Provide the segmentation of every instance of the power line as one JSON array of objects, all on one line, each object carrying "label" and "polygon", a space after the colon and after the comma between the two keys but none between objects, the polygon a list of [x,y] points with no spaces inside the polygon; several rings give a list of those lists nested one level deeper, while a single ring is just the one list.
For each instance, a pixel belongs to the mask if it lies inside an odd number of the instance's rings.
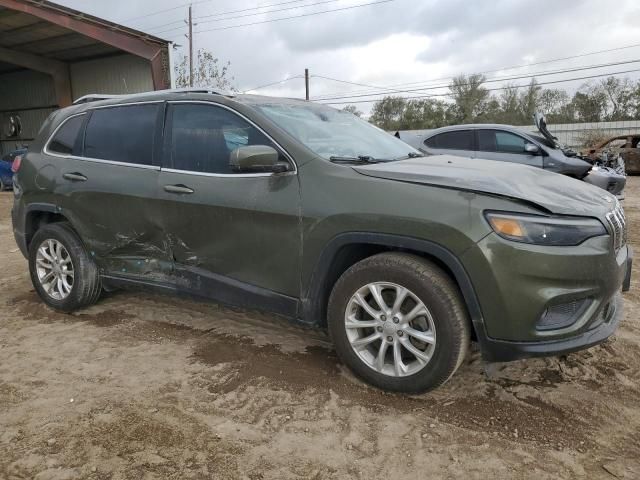
[{"label": "power line", "polygon": [[[486,74],[509,70],[511,70],[533,66],[551,63],[578,58],[627,49],[640,47],[640,43],[629,45],[608,49],[590,52],[564,57],[551,59],[525,64],[503,67],[495,69],[472,73],[468,75]],[[423,84],[429,84],[437,81],[452,80],[455,76],[445,77],[420,81],[400,83],[381,86],[369,85],[370,88],[381,89],[391,89],[394,87],[399,87]],[[335,92],[324,94],[325,97],[342,94],[348,92]],[[371,90],[355,90],[347,93],[354,93],[371,92]],[[352,82],[356,85],[368,86],[365,84],[359,84]],[[346,80],[341,83],[348,83]]]},{"label": "power line", "polygon": [[[620,75],[637,72],[640,72],[640,69],[633,69],[631,70],[586,76],[570,78],[571,79],[555,80],[536,83],[536,86],[540,86],[554,84],[583,80]],[[378,101],[385,97],[380,98],[365,100],[334,102],[319,101],[319,103],[330,105],[369,103]],[[454,95],[451,93],[441,93],[439,94],[428,94],[404,97],[400,97],[406,100],[436,97],[450,97]],[[489,92],[504,90],[511,88],[529,88],[531,84],[523,84],[521,85],[512,85],[504,87],[498,87],[485,90]]]},{"label": "power line", "polygon": [[335,9],[333,9],[324,11],[279,18],[256,22],[240,24],[197,31],[193,33],[203,33],[213,31],[217,31],[249,26],[257,25],[292,19],[312,16],[348,10],[392,2],[396,0],[379,0],[377,1]]},{"label": "power line", "polygon": [[[198,20],[214,17],[219,17],[236,13],[240,13],[249,11],[254,13],[248,13],[232,17],[222,18],[215,18],[217,19],[203,21],[198,23],[208,23],[234,19],[271,13],[293,9],[303,8],[318,5],[318,4],[335,2],[340,0],[331,0],[322,2],[283,8],[283,9],[265,11],[263,12],[258,12],[256,10],[294,3],[298,3],[309,0],[288,0],[290,1],[273,4],[265,5],[258,7],[222,12],[206,15],[202,15],[195,18]],[[182,20],[177,20],[164,24],[148,28],[155,30],[162,27],[182,23]],[[168,29],[163,31],[168,31],[175,30],[182,27],[181,26]]]},{"label": "power line", "polygon": [[300,75],[298,75],[294,76],[288,77],[282,80],[273,82],[255,87],[248,89],[244,90],[243,93],[250,92],[248,91],[253,91],[271,86],[284,83],[290,80],[304,78]]},{"label": "power line", "polygon": [[[310,4],[284,8],[280,9],[263,12],[253,13],[248,13],[236,16],[230,17],[211,19],[213,20],[198,21],[198,25],[209,23],[218,22],[248,17],[266,14],[292,10],[302,8],[315,6],[330,3],[335,3],[341,0],[325,0],[323,1]],[[178,26],[158,33],[163,33],[182,28],[182,26]],[[204,17],[198,17],[197,20],[198,20]]]},{"label": "power line", "polygon": [[[486,80],[482,83],[491,83],[501,81],[517,80],[539,76],[555,75],[560,74],[615,66],[631,64],[640,62],[640,58],[632,60],[579,67],[564,69],[560,70],[534,73],[523,75],[507,77],[499,77]],[[323,95],[315,100],[335,100],[347,98],[358,98],[391,93],[410,93],[445,88],[449,87],[449,84],[443,84],[434,86],[409,89],[397,89],[367,94],[353,94],[349,95],[328,97]],[[347,81],[319,75],[313,76],[343,83],[352,83]],[[469,83],[461,83],[460,86],[469,85]]]},{"label": "power line", "polygon": [[177,6],[153,12],[138,16],[117,21],[120,22],[127,22],[140,19],[145,19],[149,17],[175,10],[193,5],[211,2],[212,0],[201,0],[182,4]]}]

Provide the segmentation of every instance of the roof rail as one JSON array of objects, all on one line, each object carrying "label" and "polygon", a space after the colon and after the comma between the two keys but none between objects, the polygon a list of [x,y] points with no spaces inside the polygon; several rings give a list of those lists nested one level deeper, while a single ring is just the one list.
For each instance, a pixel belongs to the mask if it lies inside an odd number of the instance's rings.
[{"label": "roof rail", "polygon": [[89,94],[81,97],[77,99],[72,103],[75,105],[91,102],[110,99],[115,98],[123,97],[125,95],[118,95],[96,94]]},{"label": "roof rail", "polygon": [[[141,92],[140,94],[186,93],[198,93],[220,95],[230,97],[235,96],[231,92],[209,88],[191,87],[184,88],[180,88],[160,90],[149,92]],[[72,103],[75,105],[103,100],[127,97],[137,94],[124,94],[119,95],[109,94],[88,94],[77,99]]]},{"label": "roof rail", "polygon": [[157,91],[159,92],[178,93],[200,93],[220,95],[227,96],[234,96],[231,92],[220,89],[216,89],[204,87],[185,87],[181,88],[177,88]]}]

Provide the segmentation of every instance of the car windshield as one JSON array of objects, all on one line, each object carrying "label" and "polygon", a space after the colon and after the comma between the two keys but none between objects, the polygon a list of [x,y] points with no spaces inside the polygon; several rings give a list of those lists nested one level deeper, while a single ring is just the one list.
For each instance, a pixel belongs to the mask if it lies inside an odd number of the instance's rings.
[{"label": "car windshield", "polygon": [[385,161],[407,158],[413,156],[423,156],[420,152],[391,135],[352,114],[317,104],[286,104],[259,104],[255,106],[275,123],[310,149],[325,159],[330,159],[338,157],[366,157],[380,161]]}]

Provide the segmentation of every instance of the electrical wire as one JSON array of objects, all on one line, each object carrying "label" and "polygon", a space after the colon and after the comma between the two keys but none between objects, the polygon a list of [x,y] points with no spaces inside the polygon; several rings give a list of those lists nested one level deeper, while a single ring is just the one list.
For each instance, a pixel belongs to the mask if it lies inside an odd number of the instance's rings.
[{"label": "electrical wire", "polygon": [[194,31],[194,34],[216,31],[225,30],[242,27],[257,25],[293,19],[307,17],[324,14],[348,10],[392,2],[396,0],[380,0],[336,9],[327,10],[319,12],[315,12],[293,16],[255,22],[228,26],[202,30]]},{"label": "electrical wire", "polygon": [[[467,76],[493,73],[510,70],[551,63],[578,58],[627,49],[640,47],[640,43],[629,45],[609,49],[590,52],[564,57],[544,60],[536,62],[505,67],[467,74]],[[437,81],[452,80],[457,76],[444,77],[428,80],[409,82],[380,86],[370,85],[369,88],[373,88],[379,90],[383,88],[391,90],[395,87],[399,87],[416,85],[429,84]],[[355,90],[348,92],[333,92],[327,93],[323,96],[327,96],[339,95],[345,93],[354,93],[372,92],[370,90]],[[353,82],[354,85],[368,86],[365,84],[360,84]],[[346,80],[341,83],[349,83]]]},{"label": "electrical wire", "polygon": [[[534,73],[524,75],[505,77],[499,77],[485,80],[483,83],[491,83],[501,81],[519,80],[521,79],[575,72],[630,64],[636,63],[640,62],[640,58],[626,61],[616,62],[564,69],[560,70]],[[334,100],[346,98],[357,98],[390,93],[411,93],[450,87],[449,84],[442,84],[440,85],[410,89],[397,89],[367,94],[350,94],[342,96],[324,96],[316,98],[315,100]],[[312,75],[312,77],[321,78],[333,81],[345,83],[353,83],[351,82],[320,75]],[[461,86],[470,85],[470,82],[458,84]]]},{"label": "electrical wire", "polygon": [[[640,72],[639,68],[630,70],[593,75],[560,80],[555,80],[536,83],[536,86],[541,86],[583,80],[620,75],[637,72]],[[373,99],[349,101],[333,102],[319,101],[319,103],[330,105],[355,104],[360,103],[369,103],[376,102],[383,99],[385,97]],[[404,97],[400,97],[406,100],[437,97],[453,97],[454,95],[450,93],[428,94]],[[487,92],[498,91],[514,88],[529,88],[532,84],[524,84],[520,85],[512,85],[501,87],[486,89]]]},{"label": "electrical wire", "polygon": [[[260,12],[255,12],[255,10],[276,6],[294,3],[299,3],[306,0],[294,0],[285,2],[246,9],[224,12],[220,12],[208,15],[201,15],[194,18],[200,24],[216,22],[229,20],[278,12],[314,6],[326,3],[333,3],[341,0],[328,0],[320,2],[283,8],[275,10],[271,10]],[[246,12],[247,11],[252,11],[252,13],[246,13],[236,16],[202,21],[202,19],[213,17],[219,17],[236,13]],[[154,30],[163,27],[180,23],[184,23],[184,20],[177,20],[164,24],[148,28]],[[183,24],[179,26],[164,30],[161,33],[167,32],[178,29],[183,27]]]},{"label": "electrical wire", "polygon": [[244,90],[242,93],[253,91],[271,86],[281,84],[294,79],[298,79],[305,78],[301,75],[295,75],[297,76],[292,76],[279,81],[277,81],[262,85],[248,89]]}]

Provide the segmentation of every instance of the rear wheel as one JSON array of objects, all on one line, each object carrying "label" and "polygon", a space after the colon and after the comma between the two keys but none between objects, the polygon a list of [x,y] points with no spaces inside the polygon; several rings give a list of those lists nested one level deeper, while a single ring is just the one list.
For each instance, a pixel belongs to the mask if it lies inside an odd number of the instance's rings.
[{"label": "rear wheel", "polygon": [[412,393],[423,392],[440,386],[450,378],[462,362],[470,340],[470,323],[459,291],[448,275],[435,265],[417,256],[403,253],[385,253],[368,258],[356,264],[344,273],[335,285],[329,301],[329,329],[339,357],[362,379],[382,389]]},{"label": "rear wheel", "polygon": [[61,222],[47,225],[38,230],[31,241],[29,248],[29,263],[32,282],[41,299],[48,305],[58,310],[69,312],[91,305],[97,301],[101,292],[101,284],[98,268],[88,254],[78,236],[68,223]]}]

